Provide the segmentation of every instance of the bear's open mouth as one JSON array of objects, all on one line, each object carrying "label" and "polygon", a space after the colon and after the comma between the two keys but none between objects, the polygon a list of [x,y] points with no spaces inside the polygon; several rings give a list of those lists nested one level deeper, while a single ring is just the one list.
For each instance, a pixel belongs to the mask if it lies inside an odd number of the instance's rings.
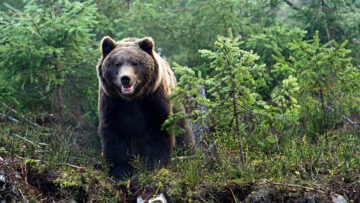
[{"label": "bear's open mouth", "polygon": [[123,85],[121,86],[121,90],[123,94],[130,94],[134,92],[135,87],[135,83],[132,85]]}]

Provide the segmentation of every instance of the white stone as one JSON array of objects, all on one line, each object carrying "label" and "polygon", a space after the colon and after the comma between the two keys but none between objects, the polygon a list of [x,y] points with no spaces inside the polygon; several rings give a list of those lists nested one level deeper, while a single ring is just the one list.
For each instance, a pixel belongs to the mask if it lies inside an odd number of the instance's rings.
[{"label": "white stone", "polygon": [[5,175],[0,174],[0,182],[5,183]]},{"label": "white stone", "polygon": [[144,201],[140,195],[138,198],[137,196],[137,203],[145,203],[145,199]]},{"label": "white stone", "polygon": [[[164,195],[162,194],[159,195],[154,198],[149,200],[148,202],[151,203],[167,203],[167,200],[166,200]],[[140,196],[138,197],[137,198],[137,203],[145,203],[145,200],[141,198],[143,197]]]},{"label": "white stone", "polygon": [[331,194],[332,201],[335,203],[347,203],[347,200],[342,196],[338,194]]},{"label": "white stone", "polygon": [[158,195],[156,198],[149,200],[149,203],[167,203],[167,200],[166,200],[164,195],[162,194]]}]

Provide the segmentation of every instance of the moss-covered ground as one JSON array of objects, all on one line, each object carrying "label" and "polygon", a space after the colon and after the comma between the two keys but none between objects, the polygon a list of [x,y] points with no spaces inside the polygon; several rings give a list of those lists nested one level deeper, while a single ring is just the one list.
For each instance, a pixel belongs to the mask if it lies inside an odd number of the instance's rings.
[{"label": "moss-covered ground", "polygon": [[6,177],[0,183],[0,200],[13,201],[44,202],[60,201],[93,202],[134,202],[140,196],[144,199],[151,199],[162,192],[169,202],[260,202],[264,199],[269,202],[330,202],[333,195],[338,193],[350,202],[360,202],[360,179],[359,168],[360,158],[359,153],[360,139],[356,131],[343,128],[328,134],[320,136],[317,141],[308,140],[305,136],[297,136],[281,144],[280,152],[266,153],[252,149],[246,149],[246,166],[242,166],[237,150],[230,150],[218,143],[210,147],[204,145],[192,156],[177,156],[175,152],[171,165],[167,168],[149,171],[144,168],[141,160],[134,160],[133,164],[137,172],[134,176],[125,178],[119,182],[115,182],[107,174],[107,166],[101,155],[96,135],[89,135],[70,128],[66,129],[59,127],[34,127],[29,125],[7,121],[2,121],[0,125],[0,176]]}]

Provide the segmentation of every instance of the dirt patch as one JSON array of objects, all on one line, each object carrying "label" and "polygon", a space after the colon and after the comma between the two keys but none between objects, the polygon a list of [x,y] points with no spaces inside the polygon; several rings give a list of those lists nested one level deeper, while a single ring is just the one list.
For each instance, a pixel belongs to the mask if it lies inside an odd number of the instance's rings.
[{"label": "dirt patch", "polygon": [[49,202],[55,200],[60,200],[65,198],[68,196],[67,192],[63,191],[53,182],[56,178],[56,174],[55,169],[48,168],[45,170],[40,172],[38,169],[25,162],[19,161],[15,158],[7,158],[0,162],[0,174],[4,177],[4,181],[0,181],[0,200],[5,200],[6,202],[15,201],[25,201],[23,200],[31,201],[31,197],[37,197],[37,199],[40,199],[45,202]]},{"label": "dirt patch", "polygon": [[1,178],[0,185],[0,201],[10,202],[12,200],[22,200],[21,195],[20,188],[19,178],[17,177],[12,173],[13,171],[2,163],[0,163],[0,174]]},{"label": "dirt patch", "polygon": [[221,202],[228,202],[244,201],[245,198],[251,193],[252,189],[252,185],[244,186],[240,185],[236,183],[229,183],[229,185],[222,191],[218,191],[217,193],[218,198],[220,201]]}]

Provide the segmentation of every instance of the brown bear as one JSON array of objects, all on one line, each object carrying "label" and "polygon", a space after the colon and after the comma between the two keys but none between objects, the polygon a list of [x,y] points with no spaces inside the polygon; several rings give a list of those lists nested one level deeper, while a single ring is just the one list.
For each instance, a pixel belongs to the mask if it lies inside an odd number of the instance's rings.
[{"label": "brown bear", "polygon": [[[99,118],[99,132],[102,143],[102,148],[105,159],[113,165],[110,169],[110,174],[116,178],[120,178],[124,175],[130,175],[134,172],[130,162],[138,155],[143,158],[146,162],[147,167],[151,169],[157,166],[162,167],[166,166],[170,161],[173,148],[175,144],[175,138],[167,132],[161,130],[161,126],[173,110],[172,106],[167,98],[176,84],[176,79],[173,72],[167,62],[154,52],[154,42],[152,38],[146,37],[141,39],[133,38],[126,38],[119,42],[115,41],[109,37],[103,37],[101,44],[101,58],[97,68],[97,73],[99,81],[99,98],[98,102]],[[186,133],[176,136],[176,144],[185,145],[192,149],[194,148],[194,139],[186,120],[182,120],[179,124],[185,129]]]}]

